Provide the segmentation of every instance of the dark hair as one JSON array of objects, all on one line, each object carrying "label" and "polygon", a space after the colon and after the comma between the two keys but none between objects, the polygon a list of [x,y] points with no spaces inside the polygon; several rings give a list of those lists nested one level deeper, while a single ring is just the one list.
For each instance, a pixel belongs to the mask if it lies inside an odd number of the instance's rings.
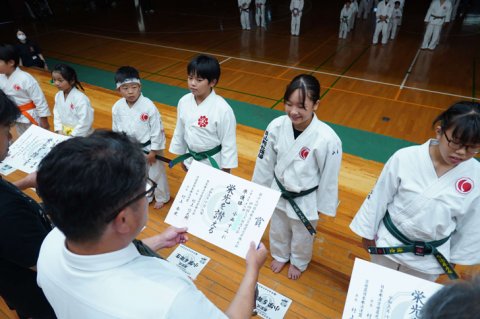
[{"label": "dark hair", "polygon": [[66,64],[56,64],[52,71],[52,73],[54,72],[58,72],[63,78],[71,84],[73,83],[73,86],[84,91],[84,89],[80,82],[79,82],[76,71],[70,66]]},{"label": "dark hair", "polygon": [[439,124],[443,133],[444,132],[453,127],[452,138],[462,144],[467,145],[471,145],[480,144],[480,104],[475,102],[461,101],[451,106],[437,117],[432,124],[434,128],[438,124]]},{"label": "dark hair", "polygon": [[133,78],[140,79],[140,76],[138,70],[133,67],[129,66],[121,66],[116,72],[114,78],[115,83],[121,83],[125,81],[126,79]]},{"label": "dark hair", "polygon": [[400,5],[401,4],[400,1],[395,1],[394,4],[396,4]]},{"label": "dark hair", "polygon": [[58,144],[40,163],[37,175],[38,193],[43,200],[47,211],[50,215],[53,222],[65,235],[70,240],[77,242],[94,242],[99,239],[107,225],[106,218],[145,188],[146,176],[146,161],[139,145],[124,134],[103,130],[98,130],[88,137],[75,137]]},{"label": "dark hair", "polygon": [[301,94],[301,98],[303,101],[303,106],[307,97],[315,104],[320,98],[320,84],[318,80],[314,76],[306,74],[300,74],[295,77],[290,83],[287,87],[284,96],[284,102],[288,101],[291,96],[295,90],[299,89]]},{"label": "dark hair", "polygon": [[15,68],[19,63],[19,56],[18,52],[13,45],[7,44],[0,44],[0,60],[2,60],[6,63],[8,63],[8,61],[13,60],[15,64],[14,63]]},{"label": "dark hair", "polygon": [[218,61],[215,57],[207,55],[198,55],[191,60],[187,66],[187,73],[190,77],[190,75],[195,75],[202,78],[207,79],[210,84],[214,79],[218,84],[221,74],[220,65]]},{"label": "dark hair", "polygon": [[12,125],[15,121],[21,114],[18,108],[14,102],[1,90],[0,91],[0,126],[8,126]]},{"label": "dark hair", "polygon": [[478,276],[472,281],[456,281],[448,284],[438,291],[430,298],[422,309],[421,319],[449,319],[453,318],[460,319],[471,319],[478,318],[480,311],[480,276]]}]

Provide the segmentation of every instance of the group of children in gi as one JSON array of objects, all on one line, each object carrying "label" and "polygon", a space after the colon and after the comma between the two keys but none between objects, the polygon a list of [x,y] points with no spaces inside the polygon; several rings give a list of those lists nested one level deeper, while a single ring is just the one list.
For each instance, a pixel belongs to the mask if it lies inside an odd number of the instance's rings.
[{"label": "group of children in gi", "polygon": [[[375,30],[373,40],[373,44],[377,44],[380,33],[382,36],[382,43],[387,44],[389,37],[392,41],[396,36],[398,27],[401,25],[402,20],[404,0],[384,0],[377,5]],[[339,38],[346,39],[348,34],[354,27],[355,23],[355,19],[362,17],[367,20],[368,15],[372,8],[373,1],[364,0],[359,2],[356,0],[347,0],[341,10],[340,17]]]},{"label": "group of children in gi", "polygon": [[392,41],[396,36],[398,27],[401,25],[402,21],[403,10],[404,4],[404,0],[384,0],[378,3],[376,13],[376,22],[374,34],[372,42],[375,46],[378,42],[381,33],[381,40],[382,44],[386,44],[390,38]]},{"label": "group of children in gi", "polygon": [[[304,4],[304,0],[291,0],[289,9],[291,13],[291,35],[298,36],[300,32],[300,26],[301,20]],[[251,30],[250,17],[250,6],[253,0],[238,0],[238,6],[240,14],[240,19],[241,25],[243,30]],[[255,10],[255,22],[258,27],[266,28],[266,0],[254,0]]]},{"label": "group of children in gi", "polygon": [[[434,120],[435,137],[422,145],[409,147],[398,151],[388,160],[375,186],[368,196],[350,225],[351,229],[361,237],[374,262],[427,279],[434,280],[444,272],[455,278],[452,262],[468,265],[480,263],[480,246],[478,242],[480,221],[480,163],[472,157],[480,152],[480,104],[472,102],[462,102],[453,105]],[[342,143],[336,133],[315,115],[320,103],[320,82],[311,75],[302,74],[295,77],[287,87],[283,98],[286,115],[274,119],[266,128],[256,161],[252,181],[281,192],[281,197],[272,216],[270,227],[271,270],[277,274],[289,262],[288,277],[295,280],[305,271],[312,258],[313,244],[320,213],[335,217],[338,204],[338,180],[342,155]],[[189,92],[179,100],[177,111],[177,122],[169,150],[180,157],[171,161],[170,166],[180,162],[186,171],[194,159],[228,172],[238,165],[235,116],[227,102],[215,93],[214,88],[220,77],[220,65],[214,57],[199,54],[187,66]],[[131,67],[120,67],[115,74],[116,86],[122,97],[113,107],[113,130],[124,132],[140,142],[150,167],[148,176],[159,184],[155,207],[160,209],[170,198],[165,169],[159,158],[165,148],[166,140],[160,114],[152,101],[142,95],[139,72]],[[91,130],[93,111],[74,70],[66,65],[57,65],[52,72],[53,82],[60,90],[55,97],[54,120],[56,133],[85,137]],[[20,106],[31,102],[41,107],[24,110],[41,125],[40,119],[49,116],[48,107],[43,111],[44,96],[33,77],[17,68],[18,59],[8,46],[0,45],[0,87]]]}]

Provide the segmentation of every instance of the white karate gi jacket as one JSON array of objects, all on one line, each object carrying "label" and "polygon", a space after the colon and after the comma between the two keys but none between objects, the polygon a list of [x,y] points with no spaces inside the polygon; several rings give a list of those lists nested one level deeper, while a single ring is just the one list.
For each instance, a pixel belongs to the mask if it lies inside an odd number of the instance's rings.
[{"label": "white karate gi jacket", "polygon": [[[480,170],[480,164],[476,159],[471,159],[458,165],[439,178],[436,173],[429,152],[430,140],[422,145],[409,147],[397,151],[387,162],[375,186],[366,199],[350,225],[351,230],[360,236],[369,239],[375,239],[378,247],[402,246],[403,244],[391,235],[382,221],[387,208],[395,226],[410,240],[427,241],[441,240],[452,234],[451,239],[437,249],[451,262],[465,265],[480,264],[480,258]],[[433,255],[417,256],[412,253],[384,255],[400,264],[424,273],[441,274],[444,272]]]},{"label": "white karate gi jacket", "polygon": [[[182,155],[188,152],[189,149],[195,152],[200,152],[207,151],[221,144],[222,148],[220,152],[212,156],[218,164],[220,168],[234,168],[238,166],[238,158],[236,140],[236,121],[234,113],[229,104],[213,90],[209,95],[201,104],[197,105],[193,94],[189,93],[182,97],[179,101],[177,109],[177,122],[170,146],[169,151],[174,154]],[[188,168],[193,159],[189,158],[183,162]],[[203,163],[210,165],[209,159],[204,159]]]},{"label": "white karate gi jacket", "polygon": [[73,87],[65,99],[63,91],[59,91],[55,96],[55,103],[53,111],[54,115],[54,131],[63,131],[65,126],[73,129],[70,135],[73,136],[86,136],[92,132],[92,127],[94,116],[94,111],[87,96],[77,88]]},{"label": "white karate gi jacket", "polygon": [[[310,189],[318,185],[318,189],[310,194],[294,199],[296,203],[309,220],[318,220],[318,212],[331,216],[335,216],[338,203],[338,177],[341,163],[342,151],[341,141],[335,132],[328,125],[317,119],[316,114],[307,129],[295,139],[292,123],[288,116],[284,115],[273,120],[266,129],[256,162],[252,181],[276,190],[280,190],[274,178],[274,173],[287,191],[298,192]],[[299,218],[287,200],[280,198],[276,208],[286,211],[287,217],[298,220]]]},{"label": "white karate gi jacket", "polygon": [[112,130],[116,132],[124,132],[129,136],[134,138],[140,143],[145,143],[151,140],[151,144],[143,148],[147,151],[154,150],[161,150],[165,149],[166,139],[159,111],[150,99],[141,95],[133,106],[129,107],[124,97],[114,104],[112,111]]},{"label": "white karate gi jacket", "polygon": [[[50,111],[43,92],[38,83],[33,76],[17,67],[15,71],[8,77],[4,74],[0,74],[0,89],[15,102],[16,106],[21,106],[33,101],[36,107],[35,109],[27,111],[38,123],[41,117],[47,117],[51,115]],[[25,116],[22,115],[15,121],[21,123],[31,123]]]},{"label": "white karate gi jacket", "polygon": [[[424,21],[434,25],[442,25],[447,22],[450,22],[452,7],[451,2],[448,0],[445,1],[443,5],[440,2],[440,0],[433,0],[428,10]],[[443,17],[445,17],[442,19],[436,19],[432,16]]]}]

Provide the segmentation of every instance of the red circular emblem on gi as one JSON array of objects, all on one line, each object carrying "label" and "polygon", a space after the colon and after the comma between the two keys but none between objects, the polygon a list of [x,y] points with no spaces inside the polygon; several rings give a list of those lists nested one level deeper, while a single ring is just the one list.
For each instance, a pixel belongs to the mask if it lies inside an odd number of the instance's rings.
[{"label": "red circular emblem on gi", "polygon": [[465,177],[458,179],[455,184],[456,189],[459,193],[463,194],[467,194],[472,190],[474,185],[473,181],[469,178]]},{"label": "red circular emblem on gi", "polygon": [[305,160],[310,152],[310,149],[306,147],[304,147],[300,150],[299,155],[303,160]]},{"label": "red circular emblem on gi", "polygon": [[18,91],[22,89],[21,88],[18,84],[14,84],[13,86],[14,90]]},{"label": "red circular emblem on gi", "polygon": [[74,107],[73,103],[71,103],[70,107],[73,111]]},{"label": "red circular emblem on gi", "polygon": [[208,124],[208,118],[205,116],[200,116],[198,120],[198,123],[199,127],[206,127]]},{"label": "red circular emblem on gi", "polygon": [[140,119],[142,122],[146,122],[149,118],[148,114],[146,113],[142,113],[140,117]]}]

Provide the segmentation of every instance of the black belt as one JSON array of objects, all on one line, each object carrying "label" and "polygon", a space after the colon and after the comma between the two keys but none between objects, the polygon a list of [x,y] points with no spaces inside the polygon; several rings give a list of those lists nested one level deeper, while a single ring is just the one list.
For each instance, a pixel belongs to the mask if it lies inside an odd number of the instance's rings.
[{"label": "black belt", "polygon": [[[156,156],[155,154],[155,158],[169,164],[172,160],[171,160],[167,158],[157,154]],[[143,148],[151,144],[151,142],[150,140],[144,143],[141,143],[142,148]],[[146,154],[149,154],[149,152],[145,150],[142,151]]]},{"label": "black belt", "polygon": [[389,254],[412,253],[418,256],[433,255],[449,278],[450,279],[458,279],[459,277],[452,266],[448,261],[436,248],[444,244],[449,240],[450,236],[440,240],[427,242],[421,241],[413,241],[404,236],[393,223],[388,211],[387,211],[383,219],[383,221],[387,229],[395,238],[403,243],[403,246],[385,247],[379,247],[369,246],[368,250],[370,254],[377,254],[382,255]]},{"label": "black belt", "polygon": [[432,15],[430,16],[434,18],[432,19],[436,19],[434,20],[439,19],[443,19],[447,17],[443,16],[438,16]]},{"label": "black belt", "polygon": [[317,234],[315,229],[310,222],[303,213],[296,203],[295,204],[294,198],[304,196],[311,193],[317,189],[318,185],[314,187],[304,191],[297,193],[291,192],[286,190],[282,184],[280,183],[275,174],[274,175],[275,180],[281,192],[281,196],[289,202],[293,208],[295,212],[304,225],[311,235]]}]

